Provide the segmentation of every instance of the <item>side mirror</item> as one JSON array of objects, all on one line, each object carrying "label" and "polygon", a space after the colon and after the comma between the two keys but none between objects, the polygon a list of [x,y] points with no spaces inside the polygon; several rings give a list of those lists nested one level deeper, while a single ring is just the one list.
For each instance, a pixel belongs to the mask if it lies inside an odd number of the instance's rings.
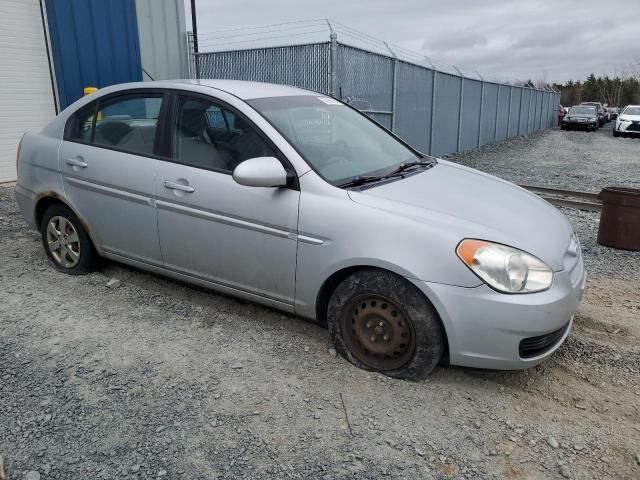
[{"label": "side mirror", "polygon": [[279,160],[273,157],[256,157],[244,161],[238,165],[233,172],[233,178],[239,185],[258,187],[279,187],[288,185],[288,178],[287,173]]}]

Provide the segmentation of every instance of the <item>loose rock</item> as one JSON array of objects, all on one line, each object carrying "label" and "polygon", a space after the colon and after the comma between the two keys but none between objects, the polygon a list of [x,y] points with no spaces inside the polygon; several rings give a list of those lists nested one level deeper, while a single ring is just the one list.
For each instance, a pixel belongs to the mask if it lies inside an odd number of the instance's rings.
[{"label": "loose rock", "polygon": [[556,449],[560,447],[559,443],[553,436],[549,436],[547,439],[547,443],[553,448]]}]

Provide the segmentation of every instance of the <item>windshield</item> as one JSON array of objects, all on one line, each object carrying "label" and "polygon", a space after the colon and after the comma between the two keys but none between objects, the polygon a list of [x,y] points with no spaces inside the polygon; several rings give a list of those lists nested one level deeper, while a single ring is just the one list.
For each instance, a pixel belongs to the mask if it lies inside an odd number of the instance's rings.
[{"label": "windshield", "polygon": [[577,115],[595,115],[595,108],[593,107],[572,107],[569,112],[570,114]]},{"label": "windshield", "polygon": [[630,115],[640,115],[640,107],[627,107],[623,112],[623,114]]},{"label": "windshield", "polygon": [[317,173],[330,183],[339,185],[358,177],[377,175],[384,175],[394,170],[402,163],[418,161],[420,157],[412,150],[400,142],[381,127],[351,108],[332,98],[321,96],[304,95],[298,96],[263,98],[248,101],[248,103],[267,119],[292,145]]}]

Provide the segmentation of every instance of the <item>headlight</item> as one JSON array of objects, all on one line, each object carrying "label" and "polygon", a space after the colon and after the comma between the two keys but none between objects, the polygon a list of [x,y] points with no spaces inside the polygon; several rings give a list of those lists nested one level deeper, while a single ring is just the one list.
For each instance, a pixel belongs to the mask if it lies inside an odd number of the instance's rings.
[{"label": "headlight", "polygon": [[458,256],[476,275],[494,289],[504,293],[530,293],[545,290],[551,286],[553,278],[553,271],[543,262],[537,258],[523,251],[504,245],[481,240],[465,239],[458,246],[456,250]]}]

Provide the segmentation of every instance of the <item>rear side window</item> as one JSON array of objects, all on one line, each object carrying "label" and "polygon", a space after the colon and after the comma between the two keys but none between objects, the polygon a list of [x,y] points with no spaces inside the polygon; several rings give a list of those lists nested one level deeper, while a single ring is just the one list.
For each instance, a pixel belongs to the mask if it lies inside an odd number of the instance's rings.
[{"label": "rear side window", "polygon": [[154,151],[155,138],[158,120],[162,102],[162,94],[153,95],[119,97],[111,101],[99,103],[96,117],[93,144],[145,155],[152,155]]},{"label": "rear side window", "polygon": [[90,143],[92,140],[95,111],[97,104],[93,103],[77,112],[71,117],[66,125],[64,139],[86,143]]},{"label": "rear side window", "polygon": [[65,140],[75,141],[124,151],[136,154],[153,155],[157,126],[163,99],[162,93],[142,94],[122,95],[98,101],[80,110],[70,118],[65,131]]}]

